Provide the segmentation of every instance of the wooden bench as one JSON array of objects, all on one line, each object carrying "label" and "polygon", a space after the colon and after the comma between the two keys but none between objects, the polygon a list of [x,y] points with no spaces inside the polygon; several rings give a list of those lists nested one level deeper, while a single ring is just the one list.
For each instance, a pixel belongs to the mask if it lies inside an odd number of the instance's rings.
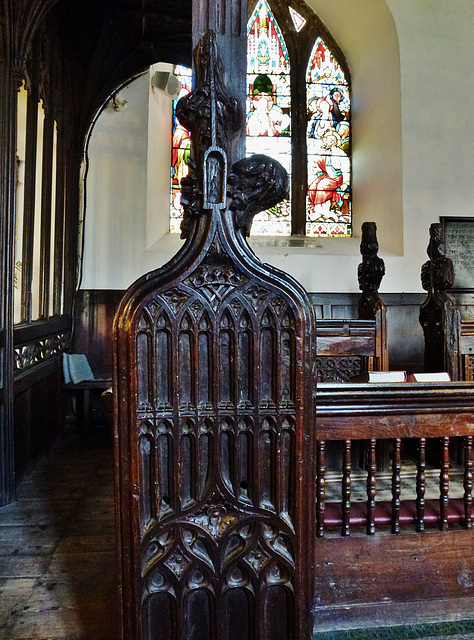
[{"label": "wooden bench", "polygon": [[[433,610],[431,603],[440,604],[461,619],[474,605],[474,590],[460,579],[461,573],[471,575],[474,570],[472,512],[472,481],[474,418],[474,384],[469,382],[448,383],[348,384],[322,384],[318,386],[315,425],[317,456],[317,540],[315,546],[315,580],[314,613],[319,632],[370,626],[379,618],[387,626],[438,620],[443,617],[442,609]],[[361,440],[367,442],[370,454],[365,483],[367,500],[356,502],[353,497],[354,486],[349,454],[353,444]],[[338,480],[341,498],[338,502],[325,500],[329,479],[326,469],[325,452],[330,442],[339,442],[345,453]],[[392,455],[391,501],[378,499],[378,476],[375,464],[375,451],[380,442],[390,443]],[[463,473],[464,494],[462,498],[450,499],[450,477],[449,444],[454,437],[464,442]],[[430,442],[440,449],[439,499],[425,499],[426,448]],[[416,499],[404,501],[400,487],[404,470],[401,453],[406,442],[416,443],[416,473],[411,479]]]},{"label": "wooden bench", "polygon": [[111,377],[105,377],[103,378],[84,381],[77,383],[70,383],[62,385],[63,392],[72,400],[71,405],[73,405],[73,411],[82,431],[86,434],[92,432],[93,418],[93,404],[92,400],[93,396],[100,397],[101,393],[110,388],[112,381]]}]

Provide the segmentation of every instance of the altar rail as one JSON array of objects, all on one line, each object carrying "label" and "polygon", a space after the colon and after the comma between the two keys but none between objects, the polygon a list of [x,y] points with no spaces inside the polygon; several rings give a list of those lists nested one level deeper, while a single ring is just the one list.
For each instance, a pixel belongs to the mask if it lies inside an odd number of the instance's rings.
[{"label": "altar rail", "polygon": [[[474,418],[473,414],[474,386],[465,383],[427,384],[400,384],[350,384],[344,385],[322,384],[317,387],[317,468],[316,483],[317,505],[317,537],[323,537],[326,531],[340,530],[342,536],[350,535],[351,528],[365,527],[367,534],[372,535],[379,529],[400,533],[401,527],[408,526],[420,533],[427,526],[436,526],[445,531],[450,524],[458,524],[464,528],[472,528],[473,450]],[[342,456],[339,502],[326,502],[327,473],[326,450],[330,442],[339,441],[342,447]],[[366,501],[354,501],[352,497],[353,476],[352,461],[353,441],[366,441]],[[377,478],[376,449],[383,443],[391,443],[391,500],[377,501]],[[416,472],[412,478],[415,500],[401,500],[402,444],[407,439],[416,439]],[[461,498],[450,499],[450,440],[455,437],[463,440],[461,456],[463,494]],[[439,452],[435,462],[439,464],[439,498],[425,500],[426,482],[427,447],[432,442]]]}]

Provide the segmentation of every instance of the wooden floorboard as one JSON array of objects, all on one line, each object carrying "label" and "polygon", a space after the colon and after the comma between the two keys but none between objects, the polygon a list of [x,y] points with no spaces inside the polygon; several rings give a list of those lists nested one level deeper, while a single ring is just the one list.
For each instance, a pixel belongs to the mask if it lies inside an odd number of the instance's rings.
[{"label": "wooden floorboard", "polygon": [[19,485],[15,503],[0,510],[0,640],[116,640],[118,636],[117,576],[115,562],[115,531],[114,527],[112,446],[107,437],[99,436],[85,442],[71,435]]}]

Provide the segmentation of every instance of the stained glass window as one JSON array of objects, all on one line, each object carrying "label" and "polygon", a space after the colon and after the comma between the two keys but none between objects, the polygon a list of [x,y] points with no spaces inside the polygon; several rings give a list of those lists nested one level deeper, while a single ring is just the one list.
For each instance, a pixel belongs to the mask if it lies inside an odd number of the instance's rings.
[{"label": "stained glass window", "polygon": [[[272,4],[272,0],[256,0],[247,25],[247,88],[246,139],[247,155],[262,153],[277,159],[290,173],[293,196],[267,211],[261,213],[254,218],[251,235],[280,236],[303,234],[309,237],[345,237],[351,235],[351,137],[350,114],[350,77],[344,58],[337,45],[312,11],[300,0],[292,0],[292,7]],[[189,133],[177,121],[173,111],[173,128],[170,232],[179,232],[183,213],[180,203],[180,183],[187,170],[190,147]],[[192,77],[191,70],[178,66],[175,72],[182,83],[182,95],[190,91]],[[306,85],[306,98],[291,101],[290,86],[290,72],[293,85],[301,97]],[[302,59],[302,51],[309,51],[310,41],[314,43],[309,58]]]},{"label": "stained glass window", "polygon": [[[247,138],[247,155],[262,153],[275,158],[291,173],[291,144],[290,129],[291,115],[290,106],[290,68],[288,52],[280,29],[266,0],[259,0],[248,22],[247,39],[247,120],[246,124]],[[289,201],[285,200],[269,210],[261,213],[255,217],[252,227],[252,235],[291,235],[291,210]]]},{"label": "stained glass window", "polygon": [[[176,117],[175,111],[177,100],[173,100],[173,107],[172,151],[171,166],[171,192],[170,215],[170,233],[180,233],[180,226],[183,214],[183,210],[180,204],[180,186],[181,180],[188,172],[187,162],[190,154],[190,136],[189,131],[182,126],[178,121]],[[180,81],[182,86],[179,98],[190,92],[192,87],[192,70],[181,66],[177,66],[174,72]]]},{"label": "stained glass window", "polygon": [[350,97],[348,84],[341,66],[321,38],[317,38],[311,54],[307,70],[307,101],[308,115],[307,138],[308,180],[306,236],[351,236],[351,197],[350,128]]},{"label": "stained glass window", "polygon": [[295,10],[291,7],[289,7],[289,12],[296,30],[298,32],[300,32],[306,23],[306,19],[302,16]]}]

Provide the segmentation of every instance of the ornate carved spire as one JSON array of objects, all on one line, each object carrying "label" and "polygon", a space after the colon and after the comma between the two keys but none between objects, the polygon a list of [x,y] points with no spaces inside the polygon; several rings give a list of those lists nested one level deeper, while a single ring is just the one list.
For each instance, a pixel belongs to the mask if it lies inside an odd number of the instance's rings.
[{"label": "ornate carved spire", "polygon": [[212,145],[217,145],[227,151],[230,141],[240,127],[242,115],[237,100],[229,95],[223,83],[223,68],[215,46],[215,38],[213,32],[207,32],[194,51],[194,58],[196,74],[196,88],[178,101],[176,112],[179,122],[191,132],[191,141],[194,162],[198,165],[203,163],[205,151]]},{"label": "ornate carved spire", "polygon": [[448,371],[453,379],[459,379],[459,367],[457,347],[460,324],[460,316],[446,290],[452,287],[454,280],[454,267],[451,259],[445,256],[441,223],[433,223],[430,227],[430,239],[427,251],[429,259],[421,268],[421,280],[423,288],[427,291],[427,297],[420,308],[419,320],[423,328],[425,340],[425,371]]},{"label": "ornate carved spire", "polygon": [[189,236],[194,219],[203,208],[208,209],[215,204],[219,204],[219,208],[224,208],[226,200],[227,150],[233,137],[240,129],[242,115],[237,100],[228,94],[222,79],[223,73],[222,66],[216,49],[214,32],[207,32],[194,50],[194,56],[196,75],[196,89],[179,100],[176,109],[176,115],[181,124],[191,132],[191,146],[192,150],[188,176],[182,180],[182,195],[181,200],[184,210],[184,215],[181,227],[181,237],[185,238]]},{"label": "ornate carved spire", "polygon": [[385,265],[383,260],[378,255],[378,251],[379,247],[376,234],[376,226],[375,222],[364,222],[362,226],[362,233],[360,249],[362,260],[358,267],[358,275],[359,287],[362,292],[359,302],[359,319],[375,319],[377,311],[384,305],[378,293],[379,286],[385,273]]}]

